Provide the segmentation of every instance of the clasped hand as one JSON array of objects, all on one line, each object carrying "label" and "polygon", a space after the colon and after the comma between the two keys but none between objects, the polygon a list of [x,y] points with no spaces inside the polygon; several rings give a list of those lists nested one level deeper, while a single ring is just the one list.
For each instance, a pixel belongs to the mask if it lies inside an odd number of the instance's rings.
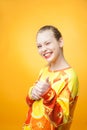
[{"label": "clasped hand", "polygon": [[47,90],[50,86],[49,80],[48,76],[45,81],[39,81],[35,84],[35,88],[34,86],[31,93],[32,99],[37,100],[38,100],[42,97],[40,96],[43,95]]}]

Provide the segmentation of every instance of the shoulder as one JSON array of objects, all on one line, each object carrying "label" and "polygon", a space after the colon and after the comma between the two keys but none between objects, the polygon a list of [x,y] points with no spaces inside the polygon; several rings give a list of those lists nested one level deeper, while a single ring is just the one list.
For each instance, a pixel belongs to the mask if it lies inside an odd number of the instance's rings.
[{"label": "shoulder", "polygon": [[43,71],[48,71],[49,65],[45,65],[45,66],[41,68],[40,73],[45,72]]},{"label": "shoulder", "polygon": [[71,92],[72,91],[73,91],[77,93],[79,85],[78,77],[74,69],[72,68],[69,69],[65,71],[68,78],[68,86]]},{"label": "shoulder", "polygon": [[78,78],[77,74],[73,68],[68,68],[70,69],[67,69],[64,71],[68,78],[71,79],[78,79]]},{"label": "shoulder", "polygon": [[46,65],[40,69],[39,76],[43,75],[42,74],[47,72],[49,67],[50,66]]},{"label": "shoulder", "polygon": [[79,82],[77,74],[73,68],[72,68],[65,70],[66,76],[68,80],[67,79],[69,87],[72,87],[70,88],[77,86],[78,87],[79,86]]}]

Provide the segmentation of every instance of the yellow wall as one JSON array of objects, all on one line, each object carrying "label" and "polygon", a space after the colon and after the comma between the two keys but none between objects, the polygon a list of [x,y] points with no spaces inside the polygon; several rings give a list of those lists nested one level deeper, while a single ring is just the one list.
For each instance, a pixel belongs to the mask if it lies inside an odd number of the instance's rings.
[{"label": "yellow wall", "polygon": [[36,79],[40,69],[45,63],[38,54],[35,44],[35,36],[38,29],[42,26],[46,24],[50,24],[58,27],[62,33],[64,38],[65,43],[64,50],[65,55],[70,64],[74,67],[78,75],[80,84],[80,91],[78,103],[76,108],[75,115],[71,129],[72,130],[86,130],[87,128],[87,72],[87,18],[87,0],[1,0],[0,3],[0,130],[21,130],[22,124],[24,122],[28,108],[25,102],[25,99],[28,89]]}]

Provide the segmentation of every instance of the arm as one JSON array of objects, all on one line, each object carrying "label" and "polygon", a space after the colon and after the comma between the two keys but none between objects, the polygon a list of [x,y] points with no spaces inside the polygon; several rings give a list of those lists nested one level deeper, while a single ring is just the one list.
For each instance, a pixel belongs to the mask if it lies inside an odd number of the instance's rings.
[{"label": "arm", "polygon": [[[72,78],[71,81],[67,80],[66,79],[64,84],[63,82],[63,89],[59,92],[61,93],[56,93],[56,91],[50,87],[50,89],[42,96],[43,100],[44,107],[45,109],[45,113],[46,115],[55,127],[58,127],[60,125],[68,122],[70,114],[70,103],[71,105],[73,101],[74,103],[74,100],[77,94],[77,90],[75,84],[70,83],[72,82]],[[73,93],[73,95],[75,96],[71,97]],[[70,90],[69,88],[70,86]]]},{"label": "arm", "polygon": [[31,94],[33,88],[32,86],[29,90],[28,95],[27,93],[26,100],[27,104],[31,107],[35,100],[32,99]]}]

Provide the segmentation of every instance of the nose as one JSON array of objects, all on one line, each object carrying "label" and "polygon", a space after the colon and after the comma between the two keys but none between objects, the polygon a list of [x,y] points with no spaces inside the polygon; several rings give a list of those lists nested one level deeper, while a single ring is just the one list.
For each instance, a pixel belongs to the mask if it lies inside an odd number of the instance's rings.
[{"label": "nose", "polygon": [[42,46],[42,52],[45,52],[47,50],[46,46]]}]

